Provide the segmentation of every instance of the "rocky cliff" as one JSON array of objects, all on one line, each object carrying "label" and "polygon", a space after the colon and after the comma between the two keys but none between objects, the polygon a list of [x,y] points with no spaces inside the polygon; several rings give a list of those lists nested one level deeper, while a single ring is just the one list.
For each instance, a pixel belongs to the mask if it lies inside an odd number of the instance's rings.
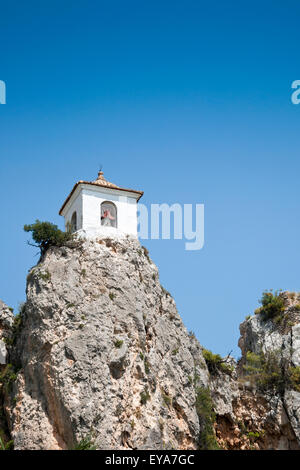
[{"label": "rocky cliff", "polygon": [[[213,449],[218,447],[230,449],[300,449],[300,395],[295,376],[300,357],[298,303],[288,298],[283,322],[279,325],[261,320],[258,314],[242,323],[240,345],[243,356],[237,365],[230,357],[224,360],[204,350],[193,335],[186,331],[170,294],[160,285],[158,271],[144,248],[135,240],[100,239],[94,242],[84,242],[77,247],[51,247],[38,265],[29,272],[27,283],[27,301],[16,318],[4,304],[0,303],[0,389],[2,412],[0,422],[3,441],[14,440],[14,449],[75,449],[85,444],[100,449]],[[281,350],[280,359],[292,380],[280,381],[281,387],[260,384],[266,352]]]}]

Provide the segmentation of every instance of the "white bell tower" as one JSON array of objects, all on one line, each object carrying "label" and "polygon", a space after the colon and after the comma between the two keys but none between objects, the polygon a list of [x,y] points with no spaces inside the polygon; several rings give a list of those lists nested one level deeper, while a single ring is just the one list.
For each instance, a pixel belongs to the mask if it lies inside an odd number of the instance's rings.
[{"label": "white bell tower", "polygon": [[129,235],[137,237],[137,204],[144,192],[135,190],[122,188],[110,182],[105,179],[102,171],[100,171],[96,180],[91,182],[85,181],[80,181],[76,183],[63,205],[59,213],[65,220],[65,227],[71,226],[72,231],[85,238],[93,239],[99,236],[122,237]]}]

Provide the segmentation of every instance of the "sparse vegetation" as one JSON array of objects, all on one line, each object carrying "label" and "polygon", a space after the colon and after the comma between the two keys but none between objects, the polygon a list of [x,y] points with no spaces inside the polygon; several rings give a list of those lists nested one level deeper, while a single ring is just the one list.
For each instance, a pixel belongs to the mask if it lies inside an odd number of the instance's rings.
[{"label": "sparse vegetation", "polygon": [[47,269],[45,272],[39,271],[38,275],[39,279],[41,279],[46,282],[50,281],[51,279],[51,275],[49,271]]},{"label": "sparse vegetation", "polygon": [[132,419],[130,423],[131,429],[134,430],[135,426],[135,421]]},{"label": "sparse vegetation", "polygon": [[110,292],[109,295],[110,300],[114,301],[113,300],[115,299],[116,295],[114,293]]},{"label": "sparse vegetation", "polygon": [[283,393],[284,388],[288,385],[288,383],[283,364],[280,363],[280,351],[273,351],[266,354],[262,352],[258,354],[248,351],[246,355],[246,364],[244,367],[246,374],[254,379],[257,387],[263,391],[273,391],[279,393]]},{"label": "sparse vegetation", "polygon": [[17,371],[14,366],[13,364],[7,364],[4,369],[0,375],[0,381],[6,389],[6,390],[11,391],[13,382],[17,379]]},{"label": "sparse vegetation", "polygon": [[209,371],[210,373],[214,375],[218,373],[219,372],[223,372],[230,375],[232,373],[233,369],[231,365],[227,363],[227,359],[223,359],[219,354],[214,354],[209,350],[202,348],[202,353]]},{"label": "sparse vegetation", "polygon": [[67,309],[74,308],[75,306],[75,304],[73,303],[68,303],[66,306]]},{"label": "sparse vegetation", "polygon": [[296,391],[300,392],[300,366],[294,367],[290,366],[288,370],[289,379],[289,383],[292,389],[296,390]]},{"label": "sparse vegetation", "polygon": [[13,446],[14,444],[12,440],[8,441],[9,442],[4,442],[4,438],[3,440],[1,436],[0,437],[0,450],[13,450]]},{"label": "sparse vegetation", "polygon": [[213,408],[213,405],[209,390],[209,389],[202,387],[198,387],[196,390],[196,409],[199,419],[200,426],[201,430],[200,432],[198,445],[200,450],[219,450],[219,446],[217,442],[214,429],[214,425],[216,418]]},{"label": "sparse vegetation", "polygon": [[150,264],[151,262],[151,260],[149,254],[149,250],[144,246],[142,246],[143,251],[145,256],[147,259]]},{"label": "sparse vegetation", "polygon": [[172,397],[166,393],[162,390],[161,393],[162,397],[164,402],[167,407],[171,406],[172,402]]},{"label": "sparse vegetation", "polygon": [[145,374],[146,372],[147,376],[150,372],[150,364],[147,358],[145,356],[144,361]]},{"label": "sparse vegetation", "polygon": [[141,400],[140,398],[140,400],[142,405],[145,405],[150,399],[150,395],[147,387],[145,387],[144,391],[140,393]]},{"label": "sparse vegetation", "polygon": [[247,436],[252,443],[256,442],[261,436],[262,433],[260,432],[255,431],[257,432],[255,432],[251,431],[247,433]]},{"label": "sparse vegetation", "polygon": [[121,348],[124,342],[123,340],[117,340],[114,342],[114,346],[119,349]]},{"label": "sparse vegetation", "polygon": [[266,354],[262,353],[258,354],[248,351],[246,355],[246,365],[244,365],[244,369],[247,375],[256,383],[257,387],[263,391],[272,391],[283,395],[285,389],[289,388],[300,392],[300,366],[294,367],[288,365],[285,359],[281,358],[280,351],[273,351]]},{"label": "sparse vegetation", "polygon": [[82,450],[86,451],[91,450],[96,450],[96,446],[93,440],[91,435],[87,435],[87,436],[83,438],[77,443],[76,444],[73,450]]},{"label": "sparse vegetation", "polygon": [[285,303],[280,291],[275,291],[275,294],[271,291],[264,291],[260,300],[261,305],[262,306],[255,310],[255,314],[260,315],[264,321],[271,320],[276,323],[281,323],[283,316],[285,308]]},{"label": "sparse vegetation", "polygon": [[188,377],[188,381],[191,386],[193,383],[193,377],[189,375]]},{"label": "sparse vegetation", "polygon": [[28,241],[29,245],[34,246],[39,248],[42,256],[45,254],[49,247],[54,246],[63,246],[74,239],[74,235],[70,231],[64,232],[60,230],[57,226],[49,222],[43,222],[36,220],[35,224],[28,225],[24,225],[24,232],[32,232],[32,238],[35,243],[33,244]]},{"label": "sparse vegetation", "polygon": [[22,326],[23,318],[24,313],[25,315],[26,304],[22,302],[19,306],[19,313],[14,317],[14,321],[12,327],[12,333],[10,337],[3,338],[3,340],[7,346],[11,346],[14,345],[21,330]]}]

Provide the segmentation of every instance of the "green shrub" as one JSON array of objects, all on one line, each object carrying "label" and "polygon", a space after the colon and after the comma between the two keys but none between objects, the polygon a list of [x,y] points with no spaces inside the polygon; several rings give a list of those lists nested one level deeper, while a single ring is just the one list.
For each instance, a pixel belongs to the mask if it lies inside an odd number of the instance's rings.
[{"label": "green shrub", "polygon": [[47,269],[45,272],[41,272],[41,270],[38,274],[39,279],[41,279],[46,282],[50,281],[51,279],[51,275],[49,271]]},{"label": "green shrub", "polygon": [[13,448],[14,444],[12,440],[11,440],[7,442],[4,441],[1,437],[0,435],[0,450],[13,450]]},{"label": "green shrub", "polygon": [[226,362],[219,354],[214,354],[209,350],[203,348],[202,351],[203,356],[207,365],[209,372],[214,375],[218,373],[220,371],[230,375],[233,371],[233,367],[227,363]]},{"label": "green shrub", "polygon": [[146,372],[147,376],[150,372],[150,364],[147,358],[145,356],[144,361],[145,374]]},{"label": "green shrub", "polygon": [[121,348],[124,342],[123,340],[117,340],[114,342],[114,346],[119,349]]},{"label": "green shrub", "polygon": [[289,388],[300,392],[300,366],[295,367],[287,365],[284,360],[280,359],[280,351],[269,352],[266,354],[263,353],[257,354],[248,351],[246,355],[246,364],[244,365],[244,369],[247,375],[254,379],[259,389],[263,391],[272,390],[283,395],[285,389]]},{"label": "green shrub", "polygon": [[7,364],[4,369],[0,375],[0,381],[3,385],[7,391],[11,391],[13,382],[17,379],[17,372],[15,368],[12,364]]},{"label": "green shrub", "polygon": [[198,445],[200,450],[218,450],[220,449],[215,436],[214,425],[216,418],[213,408],[213,405],[209,389],[204,387],[198,387],[196,390],[196,402],[195,404],[197,413],[199,418],[200,430],[199,440]]},{"label": "green shrub", "polygon": [[44,255],[49,247],[54,246],[64,246],[68,242],[74,239],[74,235],[69,231],[63,232],[55,225],[49,222],[42,222],[38,220],[33,224],[24,226],[24,232],[32,232],[32,237],[35,243],[35,244],[28,243],[32,246],[35,246],[39,248],[42,256]]},{"label": "green shrub", "polygon": [[260,432],[255,432],[251,431],[247,433],[247,436],[252,443],[256,442],[259,438],[260,438],[261,434]]},{"label": "green shrub", "polygon": [[275,351],[269,352],[266,354],[262,353],[258,354],[248,351],[246,355],[246,363],[244,366],[244,371],[255,380],[257,387],[263,391],[271,390],[282,394],[284,389],[288,384],[288,383],[285,371],[280,362],[280,351]]},{"label": "green shrub", "polygon": [[87,435],[87,436],[83,438],[77,443],[76,444],[73,450],[82,450],[86,451],[91,450],[96,450],[96,446],[93,440],[92,439],[91,435]]},{"label": "green shrub", "polygon": [[14,321],[12,327],[12,344],[15,344],[16,340],[19,335],[21,331],[23,319],[23,316],[25,312],[26,305],[24,304],[19,308],[20,312],[14,317]]},{"label": "green shrub", "polygon": [[110,292],[109,295],[110,300],[112,300],[113,301],[116,295],[114,293]]},{"label": "green shrub", "polygon": [[262,319],[265,321],[272,319],[276,323],[281,323],[283,318],[283,314],[285,309],[285,304],[284,300],[280,294],[277,290],[274,294],[270,291],[265,291],[262,295],[260,302],[262,306],[255,310],[255,314],[261,315]]},{"label": "green shrub", "polygon": [[290,367],[288,371],[289,377],[289,383],[292,389],[296,390],[296,391],[300,392],[300,366],[296,366],[298,367]]}]

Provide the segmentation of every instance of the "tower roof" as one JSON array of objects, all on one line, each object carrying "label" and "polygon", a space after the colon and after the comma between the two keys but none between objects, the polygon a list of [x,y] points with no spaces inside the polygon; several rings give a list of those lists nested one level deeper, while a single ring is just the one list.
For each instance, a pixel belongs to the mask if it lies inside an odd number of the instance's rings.
[{"label": "tower roof", "polygon": [[69,201],[79,185],[82,184],[101,187],[109,189],[114,189],[119,191],[123,191],[138,194],[137,201],[143,196],[144,192],[142,191],[134,190],[120,187],[113,183],[108,181],[104,178],[104,173],[101,171],[99,171],[98,176],[96,180],[90,182],[88,181],[81,180],[76,183],[73,188],[69,195],[65,201],[59,212],[59,215],[62,215],[62,213],[65,207]]},{"label": "tower roof", "polygon": [[91,183],[96,184],[100,186],[112,188],[116,189],[120,189],[118,186],[113,183],[108,181],[104,178],[104,174],[103,171],[99,171],[98,176],[96,180]]}]

